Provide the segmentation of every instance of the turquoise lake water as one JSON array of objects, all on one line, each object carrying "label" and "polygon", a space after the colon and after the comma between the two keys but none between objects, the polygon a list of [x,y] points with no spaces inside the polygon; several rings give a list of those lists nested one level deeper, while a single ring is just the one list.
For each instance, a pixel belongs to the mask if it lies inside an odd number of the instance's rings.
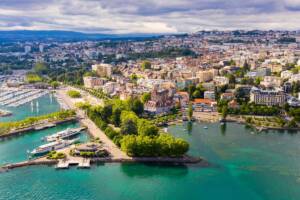
[{"label": "turquoise lake water", "polygon": [[[14,114],[8,117],[0,117],[0,122],[15,121],[21,120],[27,117],[34,116],[42,115],[61,110],[60,109],[60,107],[58,103],[55,98],[50,95],[44,95],[44,96],[33,101],[33,106],[31,106],[31,103],[27,103],[21,106],[17,107],[10,107],[0,106],[0,109],[3,109],[11,111]],[[36,102],[38,102],[38,107],[36,106],[37,104]]]},{"label": "turquoise lake water", "polygon": [[[120,200],[167,200],[171,199],[178,200],[194,199],[227,200],[300,200],[300,134],[294,133],[271,131],[257,134],[240,124],[230,123],[223,127],[218,124],[194,123],[190,132],[186,125],[177,125],[169,128],[169,132],[190,142],[191,146],[189,154],[203,157],[210,162],[210,167],[190,166],[163,166],[144,164],[105,164],[93,167],[89,170],[80,170],[75,167],[68,170],[56,170],[52,167],[42,166],[35,166],[17,169],[4,173],[0,173],[0,200],[17,200],[21,199],[35,200],[39,199],[48,200]],[[0,163],[24,159],[24,151],[40,142],[40,137],[47,134],[48,129],[12,139],[0,142]],[[77,124],[68,124],[73,127]],[[209,129],[203,129],[205,125]]]}]

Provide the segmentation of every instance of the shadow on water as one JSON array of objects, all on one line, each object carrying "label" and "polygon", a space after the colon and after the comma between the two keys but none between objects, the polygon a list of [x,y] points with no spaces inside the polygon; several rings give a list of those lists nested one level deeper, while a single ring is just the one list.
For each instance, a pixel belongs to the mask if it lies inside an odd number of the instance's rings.
[{"label": "shadow on water", "polygon": [[187,130],[188,134],[191,134],[193,129],[193,122],[189,121],[187,124]]},{"label": "shadow on water", "polygon": [[225,124],[221,124],[220,127],[221,134],[224,136],[226,135],[227,123],[223,123]]},{"label": "shadow on water", "polygon": [[121,171],[129,177],[152,177],[157,176],[174,177],[174,178],[186,176],[187,175],[189,170],[187,166],[183,165],[170,165],[155,163],[124,163],[119,167],[121,167]]}]

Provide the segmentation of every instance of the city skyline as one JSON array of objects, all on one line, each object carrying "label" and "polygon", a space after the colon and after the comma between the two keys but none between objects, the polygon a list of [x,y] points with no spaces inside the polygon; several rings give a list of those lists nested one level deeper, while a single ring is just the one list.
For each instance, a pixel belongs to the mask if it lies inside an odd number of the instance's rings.
[{"label": "city skyline", "polygon": [[206,0],[194,0],[190,1],[178,0],[170,2],[152,1],[127,1],[125,2],[117,0],[110,1],[94,0],[75,0],[71,1],[67,0],[48,0],[44,1],[30,0],[23,1],[19,0],[2,0],[0,3],[0,30],[64,30],[84,32],[113,34],[136,33],[190,33],[202,30],[233,30],[237,29],[250,30],[256,29],[265,30],[299,30],[300,26],[297,20],[300,16],[300,2],[295,0],[257,0],[249,2],[244,2],[240,0],[231,1],[217,0],[210,1]]}]

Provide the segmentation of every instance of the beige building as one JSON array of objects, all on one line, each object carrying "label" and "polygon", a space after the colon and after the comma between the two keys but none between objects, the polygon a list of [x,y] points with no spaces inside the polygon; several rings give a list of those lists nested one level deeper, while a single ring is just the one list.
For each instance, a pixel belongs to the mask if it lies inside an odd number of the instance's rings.
[{"label": "beige building", "polygon": [[286,94],[281,90],[263,90],[256,88],[252,88],[252,89],[250,93],[250,101],[255,103],[255,104],[271,106],[276,105],[284,105],[286,101]]},{"label": "beige building", "polygon": [[218,75],[218,70],[216,69],[212,69],[208,70],[198,71],[196,74],[196,76],[199,80],[199,82],[207,82],[213,80],[214,77]]},{"label": "beige building", "polygon": [[112,75],[113,70],[113,66],[109,64],[100,63],[102,64],[98,64],[92,65],[92,70],[96,72],[99,76],[104,77],[111,77]]},{"label": "beige building", "polygon": [[225,85],[229,83],[229,79],[227,77],[221,76],[215,76],[213,80],[216,85],[219,86]]},{"label": "beige building", "polygon": [[87,88],[98,88],[103,85],[105,84],[105,80],[97,77],[93,77],[87,76],[88,77],[83,77],[84,85]]},{"label": "beige building", "polygon": [[263,81],[260,84],[266,87],[280,87],[282,83],[282,79],[280,77],[272,76],[265,76]]}]

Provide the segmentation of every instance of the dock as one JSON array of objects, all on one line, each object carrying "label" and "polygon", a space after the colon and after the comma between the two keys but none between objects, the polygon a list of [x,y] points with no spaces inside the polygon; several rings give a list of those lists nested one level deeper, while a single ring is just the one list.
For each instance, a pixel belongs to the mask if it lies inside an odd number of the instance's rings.
[{"label": "dock", "polygon": [[49,93],[49,91],[48,90],[32,89],[20,89],[14,90],[16,89],[12,90],[8,90],[4,92],[0,95],[0,105],[10,107],[17,107],[32,101],[45,95]]},{"label": "dock", "polygon": [[79,168],[90,168],[91,162],[91,160],[86,158],[81,158],[78,157],[66,160],[59,160],[59,161],[56,166],[55,168],[58,169],[67,169],[70,167],[68,166],[77,165],[78,167]]}]

